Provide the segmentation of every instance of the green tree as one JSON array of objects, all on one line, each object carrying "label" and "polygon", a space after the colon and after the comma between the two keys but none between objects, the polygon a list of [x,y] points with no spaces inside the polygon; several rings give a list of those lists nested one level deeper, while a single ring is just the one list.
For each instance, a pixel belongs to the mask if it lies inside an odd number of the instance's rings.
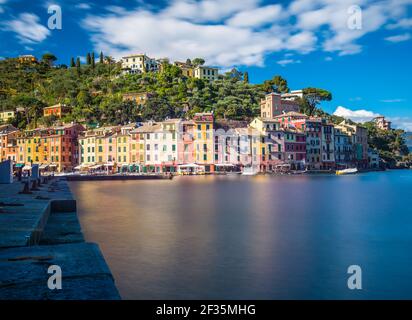
[{"label": "green tree", "polygon": [[54,54],[50,53],[45,53],[42,57],[41,61],[50,67],[54,64],[53,63],[57,60],[57,58]]},{"label": "green tree", "polygon": [[81,66],[80,59],[81,58],[77,57],[76,62],[76,67],[77,75],[80,76],[81,72]]},{"label": "green tree", "polygon": [[245,83],[249,83],[249,76],[247,70],[245,73],[244,71],[243,80]]},{"label": "green tree", "polygon": [[86,61],[87,65],[91,65],[91,57],[90,53],[87,53],[87,56]]},{"label": "green tree", "polygon": [[196,58],[192,60],[192,64],[195,66],[205,65],[203,64],[205,64],[205,60],[202,58]]},{"label": "green tree", "polygon": [[72,56],[70,63],[70,67],[74,68],[75,66],[75,61],[73,57]]},{"label": "green tree", "polygon": [[93,71],[95,68],[95,54],[96,53],[92,52],[91,59],[91,64]]},{"label": "green tree", "polygon": [[304,89],[303,88],[303,93],[304,97],[301,106],[302,111],[307,114],[311,116],[313,115],[316,109],[317,105],[321,103],[323,101],[331,101],[332,99],[332,94],[328,91],[323,89],[317,88],[309,87]]},{"label": "green tree", "polygon": [[102,50],[100,53],[100,61],[99,59],[100,64],[103,64],[104,62],[104,56]]}]

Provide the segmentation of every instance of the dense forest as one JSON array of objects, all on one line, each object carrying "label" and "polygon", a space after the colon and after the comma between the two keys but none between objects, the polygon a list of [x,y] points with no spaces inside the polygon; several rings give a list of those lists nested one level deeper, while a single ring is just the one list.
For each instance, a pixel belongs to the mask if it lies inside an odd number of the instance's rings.
[{"label": "dense forest", "polygon": [[[52,117],[43,118],[42,109],[46,106],[62,103],[72,107],[72,112],[63,118],[65,122],[76,121],[86,124],[124,124],[152,119],[157,121],[176,117],[189,118],[196,112],[213,111],[217,121],[233,120],[248,121],[260,114],[259,101],[268,92],[289,93],[287,80],[278,75],[259,84],[250,84],[248,72],[241,72],[235,69],[220,75],[218,80],[211,81],[185,77],[177,66],[166,62],[162,66],[161,71],[132,75],[122,75],[120,63],[102,54],[96,60],[93,52],[87,55],[87,62],[83,65],[79,59],[71,59],[70,66],[54,64],[57,59],[53,54],[45,54],[39,62],[22,62],[17,58],[3,59],[0,63],[0,110],[23,110],[10,122],[19,129],[34,128],[40,125],[50,126],[56,119]],[[365,123],[369,133],[370,145],[379,150],[382,157],[388,161],[399,160],[408,154],[402,130],[394,130],[386,133],[378,130],[370,123]],[[320,102],[332,100],[332,94],[324,89],[308,87],[304,89],[305,98],[300,100],[301,113],[326,117],[335,123],[340,123],[343,119],[326,113],[319,108]],[[145,104],[139,105],[131,101],[123,101],[122,94],[128,92],[148,92],[151,97]],[[193,63],[203,64],[204,60],[200,58],[194,58]]]}]

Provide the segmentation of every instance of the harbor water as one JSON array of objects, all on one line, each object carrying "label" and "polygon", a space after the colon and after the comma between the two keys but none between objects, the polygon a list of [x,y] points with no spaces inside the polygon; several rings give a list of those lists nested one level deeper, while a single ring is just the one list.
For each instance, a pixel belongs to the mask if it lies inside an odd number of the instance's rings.
[{"label": "harbor water", "polygon": [[[412,170],[395,170],[344,176],[324,175],[277,176],[191,176],[177,177],[172,180],[120,181],[87,181],[69,182],[77,201],[79,218],[87,241],[98,243],[113,274],[122,299],[391,299],[412,299]],[[353,264],[362,269],[362,290],[348,289],[348,268]]]}]

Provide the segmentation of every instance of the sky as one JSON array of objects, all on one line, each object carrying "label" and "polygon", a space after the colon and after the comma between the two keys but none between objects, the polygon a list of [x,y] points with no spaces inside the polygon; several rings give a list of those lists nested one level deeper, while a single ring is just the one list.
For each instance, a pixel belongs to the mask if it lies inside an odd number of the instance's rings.
[{"label": "sky", "polygon": [[[0,0],[0,59],[25,54],[32,54],[39,57],[47,51],[57,55],[59,64],[69,64],[71,57],[80,57],[83,62],[87,52],[95,51],[97,55],[101,52],[119,59],[125,54],[144,53],[155,58],[169,57],[172,61],[198,57],[206,58],[206,65],[218,66],[223,72],[235,67],[242,71],[248,71],[250,82],[259,83],[278,74],[286,78],[292,90],[308,87],[318,87],[332,91],[333,101],[321,105],[325,111],[350,118],[356,121],[366,121],[378,115],[384,115],[392,121],[395,127],[412,131],[412,0],[302,0],[280,1],[250,0],[172,0],[168,1],[116,0],[89,1],[85,0]],[[56,5],[61,9],[61,29],[49,29],[49,19],[54,17]]]}]

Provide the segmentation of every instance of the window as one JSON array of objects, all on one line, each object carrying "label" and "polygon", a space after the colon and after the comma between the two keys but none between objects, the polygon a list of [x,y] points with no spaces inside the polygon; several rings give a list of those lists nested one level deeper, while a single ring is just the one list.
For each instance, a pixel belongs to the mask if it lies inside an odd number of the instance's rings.
[{"label": "window", "polygon": [[176,146],[174,143],[172,146],[172,151],[175,152],[176,150]]}]

